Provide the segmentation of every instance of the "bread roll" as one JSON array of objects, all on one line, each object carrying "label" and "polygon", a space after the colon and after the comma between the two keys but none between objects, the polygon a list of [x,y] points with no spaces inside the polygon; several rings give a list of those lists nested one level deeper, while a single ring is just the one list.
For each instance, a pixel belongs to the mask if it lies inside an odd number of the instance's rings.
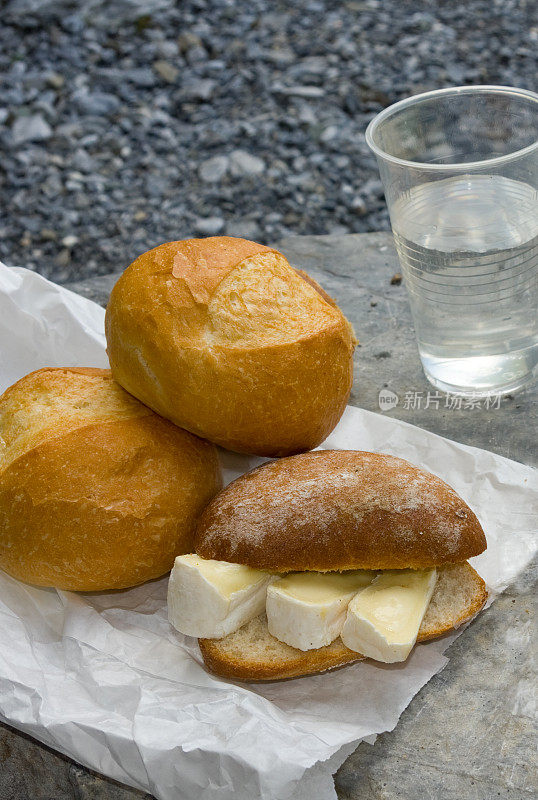
[{"label": "bread roll", "polygon": [[278,251],[243,239],[216,237],[167,243],[139,257],[120,278],[112,292],[105,318],[108,354],[115,379],[148,406],[185,429],[234,451],[281,457],[317,446],[336,425],[345,407],[352,383],[352,356],[355,342],[351,326],[331,299],[312,280],[303,278]]},{"label": "bread roll", "polygon": [[70,590],[109,590],[131,586],[162,575],[171,569],[175,556],[192,550],[194,522],[205,505],[222,485],[215,447],[165,421],[124,391],[113,379],[108,369],[42,369],[21,379],[0,397],[0,567],[16,578],[34,584]]},{"label": "bread roll", "polygon": [[[210,670],[218,675],[237,680],[278,680],[321,672],[364,659],[362,655],[347,648],[339,637],[329,645],[318,649],[301,651],[278,640],[269,633],[266,616],[262,615],[254,619],[235,632],[222,639],[200,639],[199,644],[204,661]],[[440,568],[435,589],[419,630],[417,641],[421,642],[441,636],[462,625],[474,616],[483,606],[488,596],[484,581],[467,562]]]},{"label": "bread roll", "polygon": [[308,453],[265,464],[235,480],[209,504],[199,519],[195,537],[195,550],[200,557],[240,563],[257,569],[276,571],[422,568],[462,562],[487,548],[484,533],[474,513],[458,495],[441,479],[399,458],[371,452],[328,450]]}]

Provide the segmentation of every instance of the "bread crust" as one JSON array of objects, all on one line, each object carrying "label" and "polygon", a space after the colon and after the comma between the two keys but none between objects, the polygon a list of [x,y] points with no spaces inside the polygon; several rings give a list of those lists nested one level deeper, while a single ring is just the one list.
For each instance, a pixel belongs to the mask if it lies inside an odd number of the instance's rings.
[{"label": "bread crust", "polygon": [[204,558],[234,562],[269,571],[374,569],[423,568],[461,562],[482,552],[486,547],[485,535],[476,516],[463,500],[441,479],[399,458],[383,454],[358,451],[326,450],[302,454],[263,465],[232,482],[207,507],[199,519],[195,537],[196,552]]},{"label": "bread crust", "polygon": [[[26,438],[24,448],[16,448],[16,434],[8,454],[15,452],[15,457],[0,459],[0,567],[16,578],[33,584],[79,591],[122,589],[159,576],[170,570],[176,555],[192,551],[194,522],[207,502],[221,487],[220,467],[214,446],[160,418],[113,383],[109,370],[42,370],[25,377],[0,398],[0,433],[4,425],[15,426],[11,418],[16,407],[37,402],[36,391],[45,402],[60,386],[68,399],[63,426],[57,418],[36,437]],[[112,397],[113,402],[89,418],[86,403]],[[91,385],[76,383],[75,375],[91,376]],[[80,401],[80,416],[75,416]]]},{"label": "bread crust", "polygon": [[[246,240],[222,237],[167,243],[139,257],[124,273],[112,291],[106,315],[107,350],[114,376],[123,387],[161,415],[193,433],[234,451],[273,456],[280,456],[315,448],[333,429],[344,410],[351,388],[355,339],[350,325],[334,303],[315,282],[293,269],[278,251]],[[226,292],[224,287],[236,277],[237,288]],[[255,312],[258,305],[266,312],[265,318]]]},{"label": "bread crust", "polygon": [[[304,652],[276,640],[268,631],[266,617],[262,616],[253,620],[237,632],[221,640],[209,639],[199,639],[199,644],[204,662],[211,672],[226,678],[247,681],[266,681],[287,679],[322,672],[362,660],[364,656],[348,649],[339,638],[326,647]],[[484,581],[468,563],[442,568],[439,572],[438,582],[430,606],[440,599],[440,595],[456,580],[462,584],[462,596],[443,620],[436,619],[432,613],[428,619],[428,610],[422,622],[417,641],[422,642],[443,636],[470,620],[481,610],[488,596]]]},{"label": "bread crust", "polygon": [[95,421],[115,421],[152,415],[152,411],[127,393],[114,380],[109,369],[75,367],[71,368],[44,368],[31,372],[6,389],[0,397],[0,474],[19,455],[41,443],[71,430],[91,424]]},{"label": "bread crust", "polygon": [[308,273],[301,269],[295,267],[295,272],[299,275],[322,296],[325,301],[334,307],[338,307],[335,301]]}]

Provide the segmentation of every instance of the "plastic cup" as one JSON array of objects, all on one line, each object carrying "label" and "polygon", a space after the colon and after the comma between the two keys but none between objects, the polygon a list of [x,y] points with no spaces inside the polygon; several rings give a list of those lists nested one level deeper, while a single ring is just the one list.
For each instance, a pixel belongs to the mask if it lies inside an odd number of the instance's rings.
[{"label": "plastic cup", "polygon": [[538,359],[538,95],[529,91],[499,86],[464,86],[420,94],[386,108],[368,126],[365,139],[377,158],[404,280],[409,295],[420,356],[426,377],[436,388],[459,395],[479,397],[512,393],[534,381]]}]

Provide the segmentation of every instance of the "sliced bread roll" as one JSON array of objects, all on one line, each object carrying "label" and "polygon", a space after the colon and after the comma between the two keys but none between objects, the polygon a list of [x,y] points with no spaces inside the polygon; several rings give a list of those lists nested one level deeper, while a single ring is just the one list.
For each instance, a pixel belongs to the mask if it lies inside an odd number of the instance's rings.
[{"label": "sliced bread roll", "polygon": [[[318,673],[364,659],[362,655],[347,648],[339,638],[323,648],[306,651],[295,649],[273,637],[268,630],[266,618],[264,614],[254,619],[234,633],[222,639],[200,639],[199,643],[204,662],[213,673],[228,678],[249,681],[271,681]],[[484,582],[468,562],[439,569],[436,587],[418,633],[418,642],[440,637],[471,619],[483,606],[488,596]]]},{"label": "sliced bread roll", "polygon": [[[424,569],[435,567],[439,578],[419,631],[418,642],[440,636],[461,625],[480,610],[487,596],[484,582],[466,560],[486,549],[486,537],[475,514],[458,494],[439,478],[399,458],[379,453],[334,450],[312,452],[268,463],[237,479],[209,503],[198,522],[195,538],[196,553],[203,558],[234,562],[271,572]],[[279,641],[269,633],[266,618],[260,616],[222,640],[199,639],[204,662],[216,674],[242,680],[275,680],[319,672],[361,659],[362,655],[347,648],[339,638],[325,647],[304,652]]]}]

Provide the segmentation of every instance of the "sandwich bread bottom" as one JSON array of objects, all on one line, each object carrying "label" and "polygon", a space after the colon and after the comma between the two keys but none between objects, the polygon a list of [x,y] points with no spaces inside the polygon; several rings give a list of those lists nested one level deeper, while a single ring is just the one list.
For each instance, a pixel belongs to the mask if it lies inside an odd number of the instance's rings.
[{"label": "sandwich bread bottom", "polygon": [[[205,664],[212,672],[221,676],[245,681],[276,680],[290,678],[321,672],[363,659],[362,655],[347,648],[339,637],[328,646],[304,652],[279,641],[268,632],[266,616],[262,615],[254,619],[235,632],[222,639],[200,639],[199,644]],[[439,568],[436,586],[420,628],[417,641],[423,641],[439,637],[451,631],[470,619],[481,609],[487,598],[485,583],[469,562]]]}]

